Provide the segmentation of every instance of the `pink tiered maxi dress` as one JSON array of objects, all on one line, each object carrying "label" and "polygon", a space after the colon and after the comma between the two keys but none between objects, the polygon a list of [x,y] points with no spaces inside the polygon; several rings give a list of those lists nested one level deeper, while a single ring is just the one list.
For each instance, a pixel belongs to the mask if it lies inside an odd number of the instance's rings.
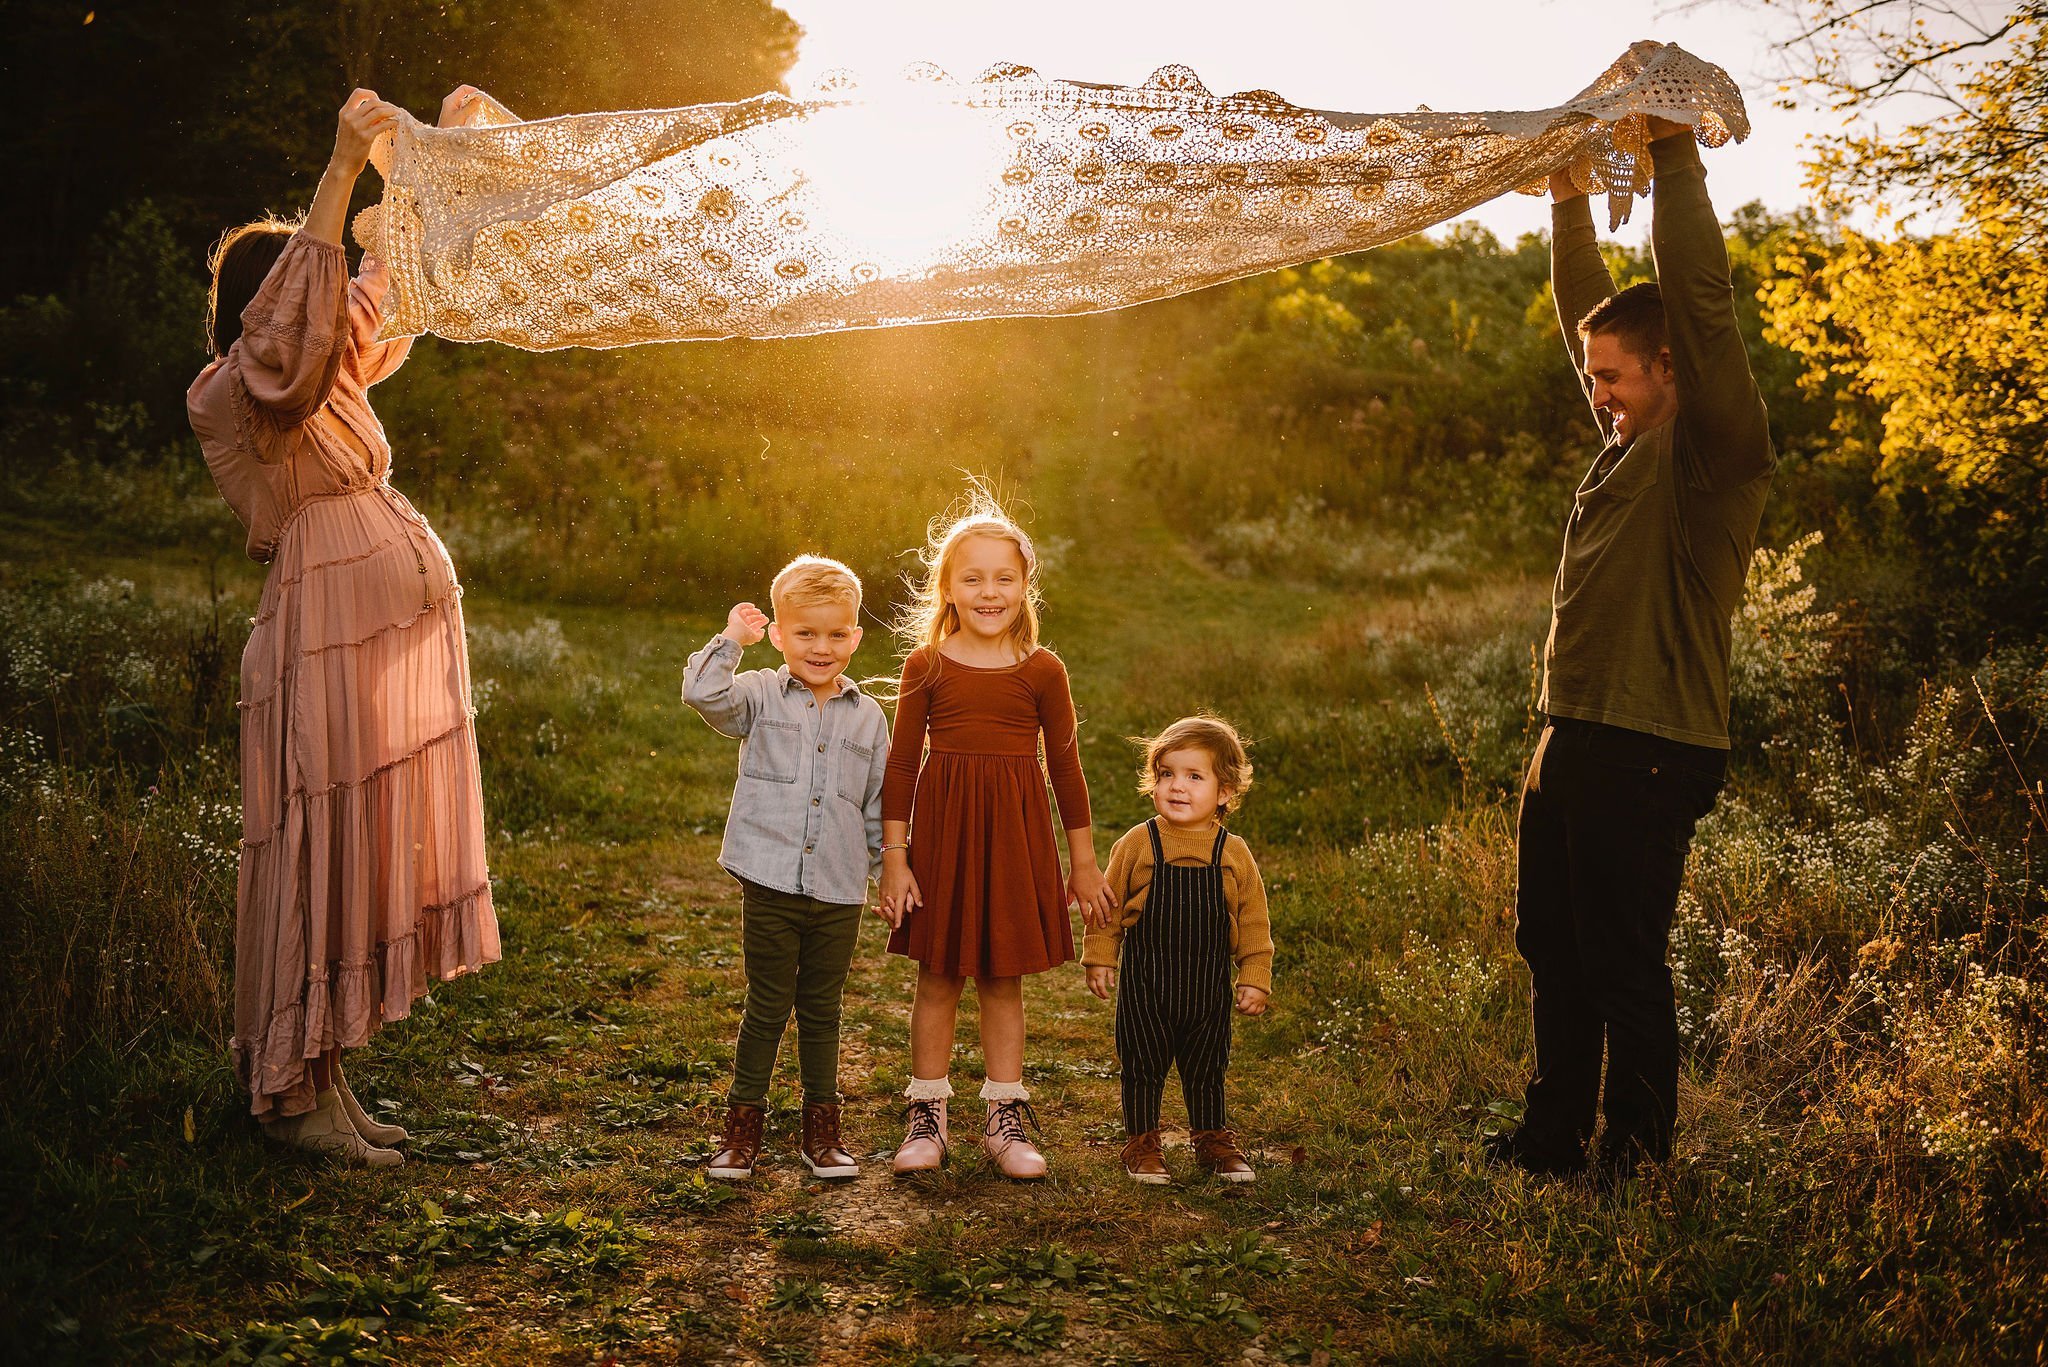
[{"label": "pink tiered maxi dress", "polygon": [[486,871],[482,801],[458,583],[442,541],[388,481],[392,454],[365,392],[402,363],[410,341],[375,342],[386,275],[372,259],[352,281],[340,246],[296,234],[242,316],[242,336],[199,376],[188,393],[189,418],[219,490],[248,530],[248,554],[270,567],[241,667],[240,719],[244,824],[238,890],[233,1054],[259,1120],[276,1120],[313,1109],[310,1063],[326,1050],[362,1046],[379,1024],[403,1018],[431,985],[498,960],[501,946]]}]

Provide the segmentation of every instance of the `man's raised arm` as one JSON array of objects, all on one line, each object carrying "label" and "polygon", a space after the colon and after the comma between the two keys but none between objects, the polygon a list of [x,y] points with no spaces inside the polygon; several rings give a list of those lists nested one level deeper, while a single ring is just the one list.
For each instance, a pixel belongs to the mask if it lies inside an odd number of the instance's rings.
[{"label": "man's raised arm", "polygon": [[[1550,182],[1553,200],[1551,249],[1553,294],[1560,326],[1577,381],[1591,406],[1591,383],[1584,371],[1584,344],[1578,332],[1578,323],[1588,312],[1615,292],[1614,283],[1600,252],[1588,196],[1574,185],[1567,172],[1553,173]],[[1604,437],[1612,437],[1610,419],[1595,407],[1594,416]]]},{"label": "man's raised arm", "polygon": [[1772,471],[1775,465],[1765,409],[1738,328],[1726,245],[1705,187],[1703,168],[1692,130],[1682,127],[1650,143],[1654,169],[1652,246],[1668,331],[1678,403],[1673,452],[1683,473],[1697,488],[1731,489]]}]

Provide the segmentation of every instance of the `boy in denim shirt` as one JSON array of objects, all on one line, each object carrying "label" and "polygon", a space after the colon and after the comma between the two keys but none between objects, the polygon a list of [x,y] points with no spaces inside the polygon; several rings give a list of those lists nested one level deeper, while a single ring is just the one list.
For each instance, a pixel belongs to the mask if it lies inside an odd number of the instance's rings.
[{"label": "boy in denim shirt", "polygon": [[[742,884],[744,962],[748,986],[724,1131],[706,1172],[716,1179],[749,1180],[761,1150],[765,1102],[779,1041],[794,1007],[804,1099],[800,1156],[816,1177],[857,1176],[856,1160],[841,1146],[837,1077],[841,1000],[870,879],[881,855],[881,792],[889,745],[889,727],[880,705],[843,674],[860,641],[861,584],[847,565],[807,554],[785,566],[770,585],[774,622],[750,602],[733,607],[724,631],[688,659],[682,699],[719,733],[741,740],[739,769],[718,862]],[[744,647],[762,639],[764,631],[787,663],[776,669],[734,673]]]}]

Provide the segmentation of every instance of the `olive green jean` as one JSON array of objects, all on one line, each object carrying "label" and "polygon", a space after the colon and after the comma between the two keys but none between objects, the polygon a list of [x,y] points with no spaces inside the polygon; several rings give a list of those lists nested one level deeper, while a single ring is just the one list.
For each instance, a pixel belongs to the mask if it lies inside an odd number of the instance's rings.
[{"label": "olive green jean", "polygon": [[837,1079],[842,993],[856,945],[863,905],[832,903],[770,889],[740,878],[743,894],[742,946],[747,985],[744,1014],[736,1042],[730,1104],[764,1105],[781,1038],[793,1012],[797,1023],[799,1068],[805,1104],[838,1103]]}]

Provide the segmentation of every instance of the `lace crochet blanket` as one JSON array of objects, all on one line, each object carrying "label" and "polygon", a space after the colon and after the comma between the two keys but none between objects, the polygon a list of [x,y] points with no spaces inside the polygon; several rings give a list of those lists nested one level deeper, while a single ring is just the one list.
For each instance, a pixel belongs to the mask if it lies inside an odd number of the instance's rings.
[{"label": "lace crochet blanket", "polygon": [[764,338],[911,323],[1104,311],[1396,240],[1516,188],[1539,194],[1549,173],[1566,167],[1584,189],[1607,193],[1615,225],[1648,187],[1645,115],[1685,122],[1707,146],[1749,133],[1741,92],[1724,71],[1671,45],[1638,42],[1579,95],[1555,108],[1522,112],[1359,114],[1301,109],[1268,90],[1213,96],[1187,67],[1164,66],[1139,88],[1043,79],[1025,66],[999,66],[966,83],[924,66],[878,87],[835,73],[801,99],[771,94],[736,103],[520,121],[492,100],[479,127],[438,129],[405,118],[378,159],[386,194],[357,220],[356,237],[391,267],[382,337],[419,333],[540,350],[690,339]]}]

